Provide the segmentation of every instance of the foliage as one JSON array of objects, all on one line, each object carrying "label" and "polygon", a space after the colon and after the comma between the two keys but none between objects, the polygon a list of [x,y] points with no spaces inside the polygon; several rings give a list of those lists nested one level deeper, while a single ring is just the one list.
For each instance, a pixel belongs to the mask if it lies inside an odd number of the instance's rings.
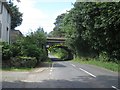
[{"label": "foliage", "polygon": [[[40,27],[36,30],[38,31],[33,32],[29,35],[27,36],[24,42],[26,42],[24,45],[24,47],[27,51],[27,55],[29,56],[33,56],[37,58],[39,64],[39,60],[42,61],[40,60],[45,60],[47,58],[47,54],[45,49],[46,47],[45,48],[46,40],[46,35],[43,29],[43,28]],[[29,49],[26,49],[27,48]]]},{"label": "foliage", "polygon": [[54,24],[55,26],[53,30],[53,31],[50,32],[48,36],[51,37],[64,37],[65,35],[64,30],[63,32],[62,27],[63,23],[62,22],[65,15],[65,13],[62,14],[57,16],[56,20]]},{"label": "foliage", "polygon": [[[6,44],[8,45],[4,44],[3,47],[3,62],[5,58],[6,59],[10,61],[11,62],[15,62],[20,65],[17,66],[20,66],[21,64],[20,62],[24,61],[23,62],[27,60],[23,58],[21,58],[21,56],[24,57],[28,57],[29,60],[29,57],[34,58],[38,61],[37,62],[33,60],[32,61],[29,62],[30,63],[33,61],[34,64],[35,62],[36,64],[36,65],[40,63],[42,61],[46,60],[47,58],[47,54],[45,46],[46,42],[46,36],[43,29],[42,28],[38,28],[37,31],[33,32],[30,34],[24,37],[19,38],[18,40],[10,45]],[[21,61],[19,60],[22,59]],[[12,63],[11,65],[13,65]],[[16,61],[17,60],[19,61]]]},{"label": "foliage", "polygon": [[2,60],[9,60],[12,54],[11,50],[10,49],[10,45],[7,44],[9,43],[3,42],[0,43],[2,46]]},{"label": "foliage", "polygon": [[118,72],[120,72],[119,65],[119,64],[114,62],[110,62],[99,60],[96,58],[92,59],[94,58],[85,59],[87,58],[78,58],[78,57],[74,59],[74,62],[79,62],[81,64],[90,64],[102,67],[107,69],[110,70]]},{"label": "foliage", "polygon": [[63,60],[68,58],[68,52],[65,50],[61,48],[59,48],[55,47],[57,48],[52,48],[51,51],[52,54]]},{"label": "foliage", "polygon": [[[79,18],[75,18],[77,25],[76,23],[77,30],[82,38],[90,44],[92,49],[94,49],[99,53],[104,52],[102,51],[106,51],[110,58],[114,58],[118,59],[120,58],[118,54],[117,54],[120,50],[120,46],[118,38],[118,35],[120,35],[119,30],[120,21],[119,20],[120,16],[119,15],[120,5],[119,1],[118,3],[112,3],[108,2],[110,3],[75,3],[75,5],[76,9],[80,9],[82,5],[82,12],[78,13],[79,17],[82,18],[83,21],[80,23],[78,19]],[[81,24],[82,30],[80,30],[78,22]],[[116,53],[116,57],[115,55],[114,53]]]},{"label": "foliage", "polygon": [[10,62],[13,68],[14,67],[27,67],[32,68],[30,67],[35,67],[37,61],[35,57],[12,57]]},{"label": "foliage", "polygon": [[120,2],[75,2],[74,5],[74,7],[68,12],[64,14],[64,18],[60,18],[62,19],[60,23],[60,30],[64,32],[66,37],[69,39],[66,42],[66,46],[67,44],[69,48],[70,47],[74,50],[76,55],[80,56],[89,57],[97,57],[101,56],[101,53],[105,52],[108,59],[105,59],[109,61],[110,60],[114,61],[115,60],[119,60],[120,58],[120,39],[119,41],[120,32],[119,28],[120,24]]},{"label": "foliage", "polygon": [[11,18],[11,29],[13,29],[18,26],[21,25],[22,21],[22,15],[24,15],[20,12],[18,7],[11,2],[12,3],[8,3],[8,5],[10,8],[12,13]]},{"label": "foliage", "polygon": [[17,40],[17,41],[10,45],[11,47],[12,57],[21,56],[23,56],[22,43],[21,41],[24,37],[22,37],[21,40]]}]

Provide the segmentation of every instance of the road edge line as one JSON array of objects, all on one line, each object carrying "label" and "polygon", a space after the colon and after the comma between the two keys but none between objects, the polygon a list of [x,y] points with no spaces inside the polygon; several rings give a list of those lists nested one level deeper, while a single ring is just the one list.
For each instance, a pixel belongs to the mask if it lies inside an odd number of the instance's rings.
[{"label": "road edge line", "polygon": [[73,64],[70,64],[74,67],[77,67]]},{"label": "road edge line", "polygon": [[78,68],[81,70],[95,78],[96,76],[89,72],[81,68]]},{"label": "road edge line", "polygon": [[120,90],[120,89],[119,89],[114,86],[111,87],[117,90]]}]

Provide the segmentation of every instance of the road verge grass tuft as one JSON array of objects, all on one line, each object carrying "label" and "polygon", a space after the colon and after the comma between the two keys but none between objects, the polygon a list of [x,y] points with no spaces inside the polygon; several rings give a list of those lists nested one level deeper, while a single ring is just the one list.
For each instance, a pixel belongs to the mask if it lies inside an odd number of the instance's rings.
[{"label": "road verge grass tuft", "polygon": [[101,61],[99,59],[99,61],[95,59],[89,59],[87,60],[83,58],[76,58],[72,61],[77,62],[83,64],[90,64],[102,67],[116,72],[120,72],[120,68],[119,70],[118,66],[119,68],[119,64],[113,62]]}]

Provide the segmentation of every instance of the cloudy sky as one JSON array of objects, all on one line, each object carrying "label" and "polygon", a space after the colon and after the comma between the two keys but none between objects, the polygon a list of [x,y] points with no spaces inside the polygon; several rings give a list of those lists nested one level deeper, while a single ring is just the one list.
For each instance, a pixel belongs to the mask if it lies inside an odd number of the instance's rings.
[{"label": "cloudy sky", "polygon": [[26,34],[32,31],[34,31],[39,27],[43,27],[45,32],[49,32],[48,33],[53,30],[54,26],[54,24],[52,23],[54,23],[57,16],[65,12],[67,11],[65,10],[69,10],[74,6],[71,4],[75,2],[75,0],[22,0],[20,1],[22,2],[18,3],[14,0],[13,2],[19,7],[19,11],[23,13],[23,20],[22,24],[19,27],[15,28],[19,30],[24,34]]}]

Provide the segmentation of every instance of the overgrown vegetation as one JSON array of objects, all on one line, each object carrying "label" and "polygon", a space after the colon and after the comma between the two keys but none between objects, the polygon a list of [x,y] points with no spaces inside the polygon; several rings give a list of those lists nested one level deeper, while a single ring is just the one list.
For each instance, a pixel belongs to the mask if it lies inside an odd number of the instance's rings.
[{"label": "overgrown vegetation", "polygon": [[83,58],[76,57],[78,58],[76,58],[72,61],[77,62],[81,64],[90,64],[102,67],[116,72],[120,72],[119,65],[117,63],[113,62],[108,62],[99,60],[94,58],[95,59],[91,58],[87,59],[82,57]]},{"label": "overgrown vegetation", "polygon": [[[119,16],[120,8],[120,2],[108,2],[104,3],[98,2],[77,2],[74,4],[74,8],[72,8],[69,12],[59,15],[56,19],[54,32],[58,32],[56,31],[58,30],[65,33],[64,34],[63,36],[67,37],[68,39],[66,42],[67,45],[73,49],[78,56],[92,56],[92,57],[101,55],[101,53],[106,53],[107,57],[108,55],[109,60],[119,60],[120,56],[119,54],[120,52],[120,40],[119,42],[120,31],[118,26],[120,25],[120,14]],[[54,37],[54,34],[53,35]]]},{"label": "overgrown vegetation", "polygon": [[37,31],[33,32],[32,32],[28,35],[24,37],[22,37],[15,42],[9,45],[6,43],[5,42],[1,43],[3,45],[2,50],[2,59],[3,67],[9,67],[13,68],[14,67],[18,68],[22,67],[31,68],[36,66],[43,61],[45,61],[47,58],[47,54],[45,46],[46,42],[46,36],[44,31],[43,28],[38,28]]},{"label": "overgrown vegetation", "polygon": [[120,28],[119,30],[120,22],[120,14],[119,16],[120,10],[120,2],[78,2],[76,1],[73,5],[75,6],[70,10],[69,11],[58,16],[56,19],[54,31],[53,30],[50,34],[50,36],[55,36],[57,32],[57,36],[61,37],[65,37],[69,39],[66,40],[66,45],[74,51],[74,53],[75,57],[91,58],[90,60],[102,61],[111,63],[112,62],[119,64],[118,63],[120,59],[120,36]]},{"label": "overgrown vegetation", "polygon": [[22,18],[23,14],[20,12],[18,7],[11,2],[7,4],[9,5],[7,6],[9,6],[12,13],[11,20],[11,29],[16,29],[14,28],[18,26],[21,25],[23,19]]},{"label": "overgrown vegetation", "polygon": [[[120,2],[78,2],[76,1],[73,5],[75,6],[70,10],[58,16],[56,19],[54,30],[50,32],[48,36],[53,37],[66,37],[67,39],[65,45],[69,47],[73,52],[75,57],[79,57],[81,59],[77,59],[80,61],[82,60],[83,61],[92,63],[92,62],[97,64],[97,62],[101,65],[111,68],[112,67],[116,67],[119,62],[120,58],[120,28],[119,30],[120,22]],[[44,32],[42,28],[39,28],[37,31],[30,34],[18,40],[18,41],[11,45],[4,44],[3,47],[3,59],[4,61],[11,60],[11,56],[16,58],[21,57],[31,57],[36,59],[37,60],[37,64],[42,61],[46,59],[47,56],[46,51],[44,48],[46,40],[46,37]],[[54,49],[52,50],[55,52],[61,52],[58,54],[62,57],[66,56],[66,52],[62,50],[54,51]],[[115,66],[111,64],[114,62]],[[118,69],[112,69],[116,71]],[[20,24],[18,23],[17,27]],[[21,13],[20,18],[22,15]]]},{"label": "overgrown vegetation", "polygon": [[67,58],[68,54],[69,53],[65,50],[60,48],[53,48],[52,47],[51,52],[54,56],[56,56],[62,60],[65,60]]}]

